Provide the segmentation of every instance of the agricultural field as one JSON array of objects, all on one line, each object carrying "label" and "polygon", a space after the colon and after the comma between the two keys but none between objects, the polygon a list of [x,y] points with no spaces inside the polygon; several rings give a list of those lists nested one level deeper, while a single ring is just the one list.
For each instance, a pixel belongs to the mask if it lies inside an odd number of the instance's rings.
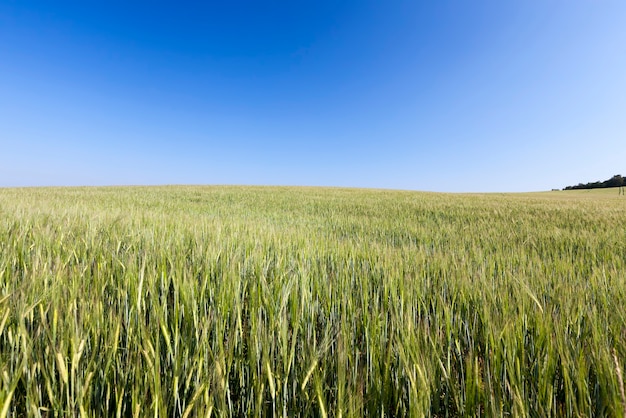
[{"label": "agricultural field", "polygon": [[444,194],[397,191],[317,188],[171,186],[167,187],[52,188],[0,189],[0,418],[18,416],[185,416],[313,416],[317,417],[446,416],[625,416],[624,375],[626,364],[626,199],[613,190],[576,191],[521,194]]}]

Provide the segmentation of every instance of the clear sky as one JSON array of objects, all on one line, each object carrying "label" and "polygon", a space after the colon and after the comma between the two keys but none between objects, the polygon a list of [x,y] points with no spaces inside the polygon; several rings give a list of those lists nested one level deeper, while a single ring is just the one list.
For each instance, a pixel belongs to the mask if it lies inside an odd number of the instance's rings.
[{"label": "clear sky", "polygon": [[626,0],[410,0],[118,1],[21,1],[0,0],[0,186],[170,184],[247,184],[344,186],[443,191],[535,191],[626,175]]}]

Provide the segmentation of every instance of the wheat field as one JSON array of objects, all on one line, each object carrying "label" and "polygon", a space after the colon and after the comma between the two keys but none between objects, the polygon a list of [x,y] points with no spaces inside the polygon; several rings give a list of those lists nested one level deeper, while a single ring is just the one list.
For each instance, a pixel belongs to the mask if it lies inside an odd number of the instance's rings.
[{"label": "wheat field", "polygon": [[144,417],[265,416],[364,417],[524,416],[535,417],[626,416],[623,373],[626,366],[626,198],[610,190],[509,194],[442,194],[402,191],[288,187],[166,186],[160,187],[22,188],[0,189],[0,418],[24,416]]}]

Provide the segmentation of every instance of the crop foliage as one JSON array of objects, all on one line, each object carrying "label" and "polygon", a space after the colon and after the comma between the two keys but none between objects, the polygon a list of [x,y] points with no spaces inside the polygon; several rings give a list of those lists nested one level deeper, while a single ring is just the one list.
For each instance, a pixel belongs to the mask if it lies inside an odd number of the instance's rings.
[{"label": "crop foliage", "polygon": [[626,199],[608,190],[523,194],[456,195],[397,191],[316,188],[171,186],[167,187],[0,189],[0,416],[306,416],[333,417],[373,416],[623,416],[626,410],[623,378],[626,350]]}]

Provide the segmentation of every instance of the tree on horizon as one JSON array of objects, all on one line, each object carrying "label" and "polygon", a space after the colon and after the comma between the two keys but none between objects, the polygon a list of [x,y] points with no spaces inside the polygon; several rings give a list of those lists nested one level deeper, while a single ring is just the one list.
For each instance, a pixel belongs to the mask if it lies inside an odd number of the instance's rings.
[{"label": "tree on horizon", "polygon": [[626,179],[622,175],[618,174],[611,178],[602,182],[599,181],[587,183],[586,184],[580,183],[575,186],[568,186],[563,189],[564,190],[588,189],[603,188],[622,187],[626,186]]}]

